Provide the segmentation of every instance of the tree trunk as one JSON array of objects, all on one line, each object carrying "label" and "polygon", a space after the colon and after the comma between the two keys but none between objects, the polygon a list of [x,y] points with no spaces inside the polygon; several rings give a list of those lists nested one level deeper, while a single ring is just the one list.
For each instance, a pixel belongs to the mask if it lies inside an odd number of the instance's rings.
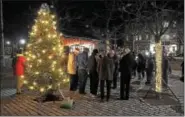
[{"label": "tree trunk", "polygon": [[108,40],[106,40],[106,52],[109,52],[110,48],[110,41]]},{"label": "tree trunk", "polygon": [[159,93],[162,91],[162,45],[161,40],[157,41],[155,43],[155,48],[156,52],[155,56],[156,62],[156,73],[155,78],[156,80],[155,84],[156,82],[155,86],[155,90],[158,94]]}]

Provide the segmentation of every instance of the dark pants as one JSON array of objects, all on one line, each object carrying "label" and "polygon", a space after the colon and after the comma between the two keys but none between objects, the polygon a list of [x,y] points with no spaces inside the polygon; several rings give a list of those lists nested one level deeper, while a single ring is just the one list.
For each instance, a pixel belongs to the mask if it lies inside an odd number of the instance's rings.
[{"label": "dark pants", "polygon": [[129,99],[129,95],[130,85],[131,75],[129,74],[127,75],[121,75],[120,84],[120,99]]},{"label": "dark pants", "polygon": [[147,76],[147,83],[151,83],[152,77],[153,76],[152,71],[148,71],[146,72]]},{"label": "dark pants", "polygon": [[167,87],[168,85],[168,75],[165,71],[162,76],[163,78],[163,79],[162,83],[164,87]]},{"label": "dark pants", "polygon": [[138,74],[138,79],[142,79],[141,78],[143,79],[145,76],[145,71],[143,70],[141,71],[139,71]]},{"label": "dark pants", "polygon": [[98,73],[96,71],[92,71],[91,73],[90,71],[90,93],[94,95],[97,95],[98,85],[99,84]]},{"label": "dark pants", "polygon": [[113,88],[117,88],[117,82],[118,72],[116,70],[113,75]]},{"label": "dark pants", "polygon": [[85,88],[87,80],[87,71],[83,69],[78,69],[79,85],[79,93],[81,93],[81,94],[85,93]]},{"label": "dark pants", "polygon": [[100,84],[101,98],[103,101],[104,97],[104,93],[105,81],[106,81],[107,93],[107,101],[108,101],[110,97],[111,85],[111,81],[110,80],[102,80],[101,79]]},{"label": "dark pants", "polygon": [[182,76],[184,76],[184,67],[182,67]]},{"label": "dark pants", "polygon": [[133,76],[136,77],[136,69],[133,69]]},{"label": "dark pants", "polygon": [[76,91],[78,86],[78,76],[74,74],[73,76],[73,74],[69,74],[70,80],[70,91]]}]

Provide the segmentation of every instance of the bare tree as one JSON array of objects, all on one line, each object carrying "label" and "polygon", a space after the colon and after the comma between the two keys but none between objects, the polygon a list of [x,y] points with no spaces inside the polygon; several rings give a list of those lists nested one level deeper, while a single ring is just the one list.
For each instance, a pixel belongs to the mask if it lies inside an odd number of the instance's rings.
[{"label": "bare tree", "polygon": [[[136,23],[128,23],[126,27],[129,27],[126,29],[131,29],[126,31],[128,31],[128,34],[135,35],[139,34],[140,30],[141,30],[139,25],[143,25],[143,27],[145,27],[141,32],[152,34],[154,37],[155,41],[156,55],[155,53],[156,63],[156,92],[161,92],[162,78],[162,46],[161,39],[162,37],[168,30],[172,25],[174,21],[178,18],[178,14],[176,9],[170,8],[168,5],[169,1],[164,1],[158,2],[154,0],[150,1],[144,1],[139,0],[137,1],[132,1],[132,3],[134,7],[129,8],[129,9],[124,7],[122,8],[124,12],[128,13],[130,15],[135,16],[136,20]],[[122,4],[124,4],[123,1]],[[178,5],[177,9],[179,7]],[[143,22],[145,23],[140,23]],[[138,24],[137,22],[138,20]]]},{"label": "bare tree", "polygon": [[178,53],[181,54],[182,54],[181,47],[182,49],[182,45],[184,45],[184,22],[183,18],[178,18],[181,20],[177,20],[177,23],[176,21],[174,25],[176,34],[175,37],[177,39],[178,47]]},{"label": "bare tree", "polygon": [[58,14],[59,17],[57,17],[59,26],[61,26],[58,28],[62,31],[75,31],[70,29],[71,25],[72,22],[75,21],[80,20],[82,18],[82,14],[78,13],[74,14],[74,12],[72,15],[72,10],[73,12],[76,8],[77,10],[77,6],[65,6],[61,7],[59,3],[59,0],[52,0],[51,2],[51,6],[56,14]]}]

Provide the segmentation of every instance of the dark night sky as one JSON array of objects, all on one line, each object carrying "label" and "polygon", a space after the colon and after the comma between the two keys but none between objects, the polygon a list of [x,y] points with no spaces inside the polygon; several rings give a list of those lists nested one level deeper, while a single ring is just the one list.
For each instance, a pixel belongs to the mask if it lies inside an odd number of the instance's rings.
[{"label": "dark night sky", "polygon": [[[5,40],[13,40],[23,38],[27,39],[28,37],[29,27],[31,27],[34,20],[36,16],[36,14],[42,3],[47,3],[50,5],[51,5],[51,1],[48,2],[48,0],[32,0],[24,1],[26,0],[17,1],[3,0],[3,7],[4,25],[4,30]],[[58,2],[61,4],[57,5],[61,8],[68,6],[73,6],[78,7],[78,12],[79,12],[83,13],[86,18],[91,18],[90,12],[91,14],[91,10],[95,5],[97,10],[98,8],[99,1],[97,2],[98,4],[96,4],[96,1],[87,2],[81,1],[76,2],[68,0],[63,0]],[[75,25],[78,23],[73,23],[73,27],[80,27],[79,25]],[[77,10],[77,8],[73,9],[76,10]],[[59,8],[58,12],[60,10]],[[100,6],[102,7],[101,4]]]},{"label": "dark night sky", "polygon": [[5,39],[9,39],[11,40],[17,38],[17,39],[22,38],[28,39],[27,38],[28,30],[28,26],[30,23],[30,21],[33,21],[35,14],[34,10],[35,11],[41,6],[39,5],[43,2],[37,1],[32,2],[26,1],[28,2],[18,1],[3,1],[3,4],[4,28]]},{"label": "dark night sky", "polygon": [[[49,0],[20,0],[22,1],[14,0],[3,0],[4,25],[4,29],[5,39],[8,40],[13,40],[23,38],[27,39],[28,38],[28,34],[29,28],[27,27],[31,27],[34,20],[36,16],[37,11],[42,3],[46,3],[51,4],[51,0],[48,3],[47,1]],[[62,8],[70,6],[76,7],[76,8],[72,10],[79,12],[84,15],[83,16],[84,21],[88,19],[92,19],[92,11],[95,12],[100,12],[100,14],[104,15],[104,13],[105,12],[101,11],[104,6],[104,2],[96,0],[89,1],[85,0],[75,2],[71,0],[60,0],[59,4],[58,5],[59,9],[57,9],[57,13],[61,15],[58,17],[62,17],[60,16],[63,15],[58,12],[61,11]],[[74,28],[75,30],[75,28],[80,31],[84,31],[77,27],[82,27],[76,23],[76,22],[72,24]],[[96,23],[98,24],[96,25],[101,26],[101,21],[100,21]],[[81,26],[83,27],[82,29],[85,27]],[[171,5],[174,6],[176,5]]]}]

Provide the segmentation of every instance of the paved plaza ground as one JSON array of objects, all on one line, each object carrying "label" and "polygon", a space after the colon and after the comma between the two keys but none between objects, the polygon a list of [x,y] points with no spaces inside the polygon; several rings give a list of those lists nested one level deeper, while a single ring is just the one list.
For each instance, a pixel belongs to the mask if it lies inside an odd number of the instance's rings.
[{"label": "paved plaza ground", "polygon": [[124,100],[122,101],[117,99],[119,96],[119,80],[118,83],[118,87],[116,90],[112,90],[111,94],[111,98],[109,102],[100,103],[100,98],[93,98],[89,96],[89,80],[86,88],[87,96],[80,96],[78,93],[74,94],[70,93],[68,90],[64,90],[65,97],[71,96],[75,99],[75,103],[72,109],[60,109],[61,101],[54,102],[39,103],[33,100],[40,95],[36,93],[25,90],[24,94],[19,95],[15,95],[16,89],[15,90],[16,81],[12,74],[12,72],[10,68],[5,69],[0,75],[1,85],[1,109],[0,114],[6,116],[24,116],[28,115],[33,116],[41,115],[64,116],[93,116],[109,115],[116,116],[156,116],[160,115],[163,116],[167,115],[170,116],[184,116],[184,83],[179,80],[181,73],[178,68],[174,69],[175,67],[172,66],[173,71],[169,78],[169,85],[172,90],[180,101],[180,104],[178,102],[169,90],[164,90],[162,94],[162,99],[158,100],[153,92],[149,93],[145,100],[141,99],[146,93],[150,87],[144,84],[145,78],[140,84],[136,78],[132,79],[130,99],[128,101]]},{"label": "paved plaza ground", "polygon": [[[122,101],[115,99],[119,97],[119,85],[116,90],[112,90],[111,96],[111,100],[108,102],[100,103],[100,98],[91,98],[88,93],[86,96],[80,96],[78,93],[73,95],[75,102],[75,103],[72,109],[61,109],[60,107],[61,101],[53,102],[39,103],[33,100],[39,95],[32,92],[26,91],[20,95],[15,96],[15,80],[12,76],[11,72],[3,74],[0,74],[5,77],[1,77],[1,115],[12,116],[10,115],[19,116],[31,115],[34,116],[39,115],[66,116],[64,115],[73,116],[88,116],[92,115],[97,116],[105,115],[110,116],[108,115],[117,116],[137,116],[135,115],[142,116],[155,116],[159,115],[164,116],[166,115],[171,116],[181,116],[185,114],[180,107],[184,105],[184,84],[179,79],[180,71],[173,71],[172,75],[170,75],[169,81],[169,85],[173,91],[180,101],[181,106],[179,106],[177,101],[171,94],[169,90],[164,92],[163,98],[159,100],[156,99],[154,94],[150,93],[144,101],[142,101],[138,98],[142,98],[145,95],[147,90],[150,87],[144,85],[144,79],[141,84],[138,83],[137,78],[132,79],[132,84],[131,97],[129,101],[124,100]],[[64,92],[66,96],[71,96],[72,94],[66,89]],[[87,88],[87,92],[89,92],[89,82]]]}]

